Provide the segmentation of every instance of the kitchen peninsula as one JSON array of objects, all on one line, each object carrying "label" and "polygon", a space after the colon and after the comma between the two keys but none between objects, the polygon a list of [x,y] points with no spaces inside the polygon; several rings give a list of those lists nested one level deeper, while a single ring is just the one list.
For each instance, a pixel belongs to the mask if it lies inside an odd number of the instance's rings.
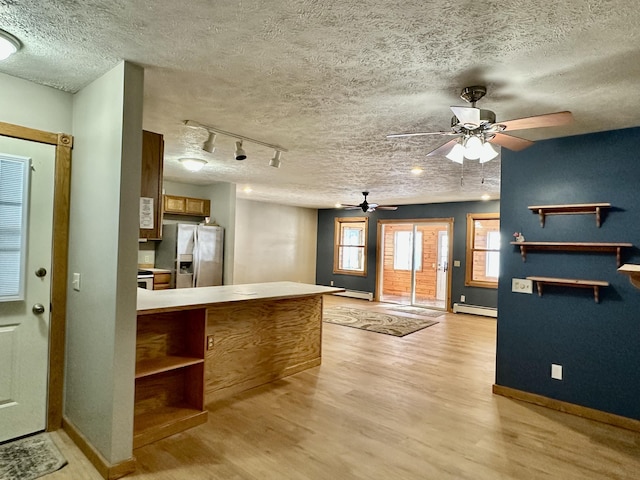
[{"label": "kitchen peninsula", "polygon": [[136,371],[134,423],[134,449],[207,421],[206,403],[285,377],[321,364],[322,295],[339,292],[344,289],[291,282],[264,283],[164,290],[159,291],[138,289],[137,314]]}]

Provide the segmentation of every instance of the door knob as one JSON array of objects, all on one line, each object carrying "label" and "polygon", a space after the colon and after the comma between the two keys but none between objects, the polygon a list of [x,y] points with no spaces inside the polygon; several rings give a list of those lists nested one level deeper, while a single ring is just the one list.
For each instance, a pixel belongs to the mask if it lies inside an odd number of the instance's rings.
[{"label": "door knob", "polygon": [[47,273],[47,271],[45,268],[41,267],[35,271],[35,275],[38,277],[45,277]]},{"label": "door knob", "polygon": [[33,305],[32,310],[34,314],[43,314],[45,311],[45,307],[41,304],[37,303]]}]

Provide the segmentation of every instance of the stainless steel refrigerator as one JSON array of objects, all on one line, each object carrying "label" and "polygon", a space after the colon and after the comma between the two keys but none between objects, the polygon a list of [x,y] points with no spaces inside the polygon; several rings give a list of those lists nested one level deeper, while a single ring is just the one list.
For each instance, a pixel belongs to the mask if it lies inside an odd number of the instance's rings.
[{"label": "stainless steel refrigerator", "polygon": [[224,229],[219,226],[188,224],[183,223],[171,224],[164,223],[163,228],[163,239],[159,243],[156,249],[156,267],[170,269],[172,273],[172,278],[175,288],[197,287],[222,285],[223,265],[223,249]]}]

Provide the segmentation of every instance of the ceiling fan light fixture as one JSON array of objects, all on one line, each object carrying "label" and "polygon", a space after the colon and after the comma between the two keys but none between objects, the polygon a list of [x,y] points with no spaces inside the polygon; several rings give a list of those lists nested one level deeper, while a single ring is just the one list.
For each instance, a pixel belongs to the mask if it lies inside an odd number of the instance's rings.
[{"label": "ceiling fan light fixture", "polygon": [[243,146],[243,142],[241,141],[236,141],[235,143],[236,147],[235,152],[235,160],[244,160],[248,157],[247,156],[242,146]]},{"label": "ceiling fan light fixture", "polygon": [[479,163],[485,163],[497,157],[498,153],[489,142],[484,142],[482,146],[480,155],[479,159]]},{"label": "ceiling fan light fixture", "polygon": [[211,132],[210,131],[207,139],[204,143],[202,149],[207,152],[212,153],[214,153],[215,149],[215,146],[214,146],[216,138],[216,133]]},{"label": "ceiling fan light fixture", "polygon": [[465,149],[460,143],[456,143],[451,150],[445,157],[456,163],[463,164]]},{"label": "ceiling fan light fixture", "polygon": [[179,160],[186,169],[192,172],[196,172],[201,170],[207,163],[205,160],[197,158],[180,158]]},{"label": "ceiling fan light fixture", "polygon": [[269,166],[277,168],[280,168],[281,164],[281,153],[280,151],[276,151],[273,158],[269,161]]},{"label": "ceiling fan light fixture", "polygon": [[465,144],[465,150],[464,157],[472,160],[479,159],[482,151],[482,147],[483,143],[479,137],[475,135],[471,135],[466,139]]},{"label": "ceiling fan light fixture", "polygon": [[18,51],[21,47],[21,42],[15,37],[9,33],[3,30],[0,30],[0,60],[5,60],[10,56]]}]

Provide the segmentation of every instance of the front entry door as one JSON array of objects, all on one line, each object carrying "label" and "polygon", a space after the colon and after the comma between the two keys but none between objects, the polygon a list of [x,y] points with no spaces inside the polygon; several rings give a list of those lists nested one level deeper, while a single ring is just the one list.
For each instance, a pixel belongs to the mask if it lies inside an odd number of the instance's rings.
[{"label": "front entry door", "polygon": [[[53,217],[54,174],[56,146],[0,136],[0,154],[30,158],[32,166],[29,204],[24,299],[19,301],[0,302],[0,442],[46,429],[48,360],[50,325],[51,282]],[[3,222],[0,220],[0,255],[2,254]]]}]

